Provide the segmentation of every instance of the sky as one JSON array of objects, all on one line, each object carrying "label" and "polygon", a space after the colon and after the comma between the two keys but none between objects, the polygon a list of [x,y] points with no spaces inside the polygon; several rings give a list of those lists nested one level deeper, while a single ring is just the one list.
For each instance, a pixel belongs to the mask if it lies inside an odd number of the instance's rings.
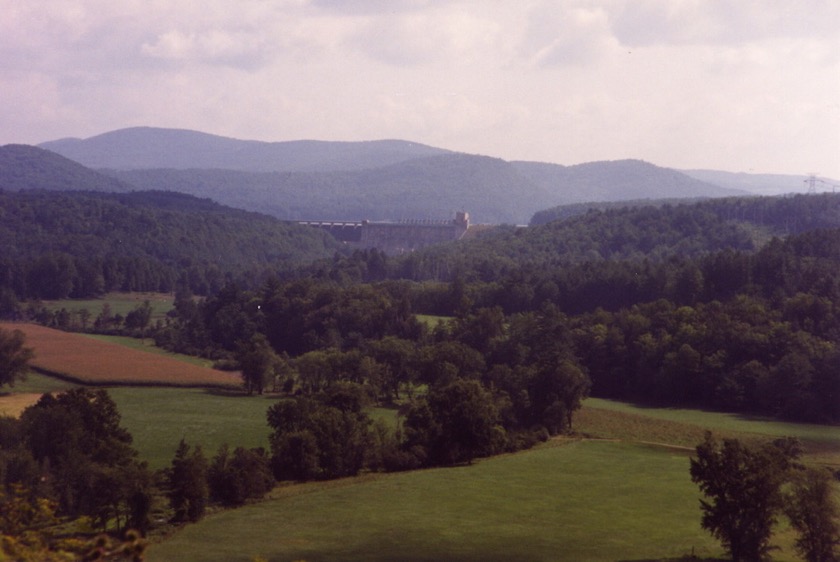
[{"label": "sky", "polygon": [[0,0],[0,142],[33,144],[65,137],[85,138],[124,127],[149,126],[190,129],[242,139],[277,141],[308,139],[344,141],[402,139],[473,154],[563,164],[637,158],[665,167],[763,173],[810,174],[840,179],[840,0],[177,0]]}]

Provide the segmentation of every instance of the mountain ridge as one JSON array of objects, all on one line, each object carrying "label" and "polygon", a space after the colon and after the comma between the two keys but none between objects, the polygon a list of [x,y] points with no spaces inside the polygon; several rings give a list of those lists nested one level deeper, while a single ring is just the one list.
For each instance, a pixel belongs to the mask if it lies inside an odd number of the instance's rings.
[{"label": "mountain ridge", "polygon": [[71,138],[45,142],[37,146],[60,154],[91,168],[106,168],[120,170],[158,168],[187,169],[227,169],[258,172],[285,171],[321,171],[356,170],[386,165],[424,156],[451,152],[410,141],[391,139],[367,141],[324,141],[316,140],[268,141],[244,140],[185,129],[171,129],[151,127],[133,127],[108,132],[85,139]]},{"label": "mountain ridge", "polygon": [[747,194],[744,190],[721,187],[675,170],[639,160],[617,160],[565,165],[541,162],[516,161],[452,151],[403,140],[354,141],[292,141],[272,142],[235,139],[192,130],[135,127],[108,132],[86,139],[60,139],[39,145],[141,190],[177,191],[214,199],[227,205],[268,213],[285,220],[378,220],[412,218],[450,218],[457,211],[468,211],[476,222],[525,224],[540,210],[576,203],[652,199],[719,197]]}]

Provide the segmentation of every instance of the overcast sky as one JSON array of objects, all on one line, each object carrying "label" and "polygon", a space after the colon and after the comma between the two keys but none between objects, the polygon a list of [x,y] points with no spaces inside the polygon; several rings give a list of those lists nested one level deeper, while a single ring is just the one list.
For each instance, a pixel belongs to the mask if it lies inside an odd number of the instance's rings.
[{"label": "overcast sky", "polygon": [[273,141],[305,139],[340,140],[403,139],[460,151],[504,158],[571,164],[636,157],[666,167],[819,175],[840,179],[840,0],[378,0],[0,0],[0,143],[36,143],[64,137],[87,137],[119,128],[142,125],[191,129],[238,138]]}]

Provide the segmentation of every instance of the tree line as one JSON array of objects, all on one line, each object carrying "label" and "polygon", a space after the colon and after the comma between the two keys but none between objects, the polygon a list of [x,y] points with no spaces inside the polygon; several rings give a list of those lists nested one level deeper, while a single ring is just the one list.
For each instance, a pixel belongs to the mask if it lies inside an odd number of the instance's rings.
[{"label": "tree line", "polygon": [[[264,496],[275,484],[266,450],[222,446],[209,462],[200,448],[181,442],[168,468],[152,472],[133,447],[131,434],[120,425],[120,416],[115,403],[103,389],[74,388],[54,395],[45,393],[37,403],[25,409],[19,418],[0,416],[0,554],[15,560],[119,559],[142,560],[145,544],[141,538],[163,518],[176,524],[201,519],[209,505],[235,507]],[[118,542],[107,536],[95,539],[73,538],[60,526],[71,521],[85,521],[92,531],[109,533],[123,539]]]}]

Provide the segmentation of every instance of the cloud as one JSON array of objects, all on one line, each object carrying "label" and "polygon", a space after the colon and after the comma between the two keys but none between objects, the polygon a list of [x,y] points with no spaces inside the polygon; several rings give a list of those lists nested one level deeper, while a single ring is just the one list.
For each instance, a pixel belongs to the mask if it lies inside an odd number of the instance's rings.
[{"label": "cloud", "polygon": [[130,125],[173,126],[261,140],[404,138],[457,150],[503,157],[573,163],[586,160],[636,157],[664,165],[742,169],[745,159],[756,170],[814,169],[840,178],[836,156],[840,149],[840,39],[834,28],[840,19],[840,1],[809,0],[808,4],[778,0],[431,0],[204,0],[85,0],[81,2],[0,0],[0,99],[7,110],[0,115],[0,142],[38,142],[64,136],[86,136]]},{"label": "cloud", "polygon": [[442,30],[434,25],[434,19],[422,16],[410,16],[381,18],[368,22],[347,38],[346,45],[365,54],[371,58],[394,66],[415,65],[436,59],[450,47],[448,35]]},{"label": "cloud", "polygon": [[420,10],[438,5],[445,5],[448,0],[310,0],[309,5],[327,11],[338,14],[351,15],[393,14]]},{"label": "cloud", "polygon": [[234,31],[219,29],[210,29],[202,31],[192,31],[170,30],[159,35],[151,42],[144,42],[141,47],[141,52],[151,57],[173,61],[219,64],[250,69],[261,66],[269,55],[270,47],[260,35],[251,31]]},{"label": "cloud", "polygon": [[604,9],[580,6],[561,9],[555,2],[547,2],[539,5],[530,12],[527,25],[520,48],[520,55],[532,64],[543,67],[592,64],[598,61],[614,44],[609,28],[607,14]]},{"label": "cloud", "polygon": [[837,23],[840,19],[840,4],[833,0],[811,0],[807,4],[793,2],[758,0],[635,0],[612,5],[610,11],[613,31],[622,44],[636,47],[660,44],[690,44],[731,45],[771,39],[812,36],[830,37],[836,35]]}]

